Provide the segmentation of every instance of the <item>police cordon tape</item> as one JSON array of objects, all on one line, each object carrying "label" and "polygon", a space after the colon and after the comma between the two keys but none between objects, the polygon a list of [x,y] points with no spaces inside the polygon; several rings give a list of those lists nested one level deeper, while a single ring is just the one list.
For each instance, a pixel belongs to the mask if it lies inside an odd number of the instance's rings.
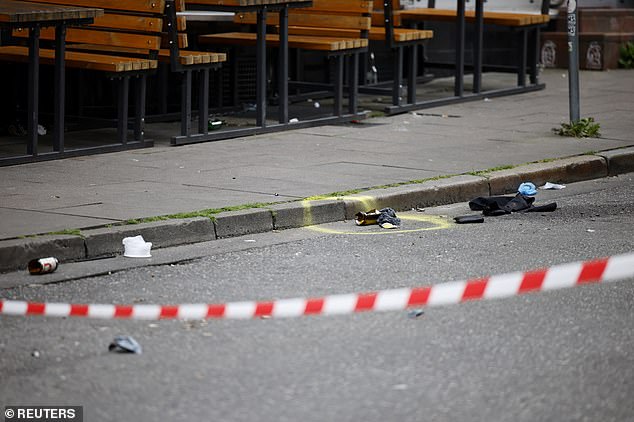
[{"label": "police cordon tape", "polygon": [[0,315],[66,317],[79,317],[109,319],[153,320],[164,319],[197,320],[210,318],[225,319],[245,319],[261,317],[287,318],[314,315],[338,315],[374,311],[393,311],[416,307],[458,304],[468,301],[504,298],[531,292],[556,290],[585,284],[612,282],[634,277],[634,252],[596,260],[558,265],[545,269],[523,272],[517,272],[476,279],[438,284],[424,287],[394,289],[358,294],[341,294],[309,299],[301,298],[284,299],[273,301],[250,301],[219,304],[142,305],[81,304],[43,303],[8,300],[0,300]]}]

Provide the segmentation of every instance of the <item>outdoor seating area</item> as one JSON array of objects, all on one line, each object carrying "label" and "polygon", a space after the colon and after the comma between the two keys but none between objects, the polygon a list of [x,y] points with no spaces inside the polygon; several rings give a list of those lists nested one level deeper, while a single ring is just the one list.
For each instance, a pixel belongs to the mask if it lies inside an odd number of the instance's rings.
[{"label": "outdoor seating area", "polygon": [[[462,0],[439,3],[429,0],[424,8],[392,0],[38,0],[34,1],[0,0],[0,81],[6,94],[0,121],[0,166],[152,146],[156,141],[179,145],[219,140],[305,127],[347,123],[367,118],[369,109],[390,115],[456,102],[521,93],[544,88],[538,79],[539,31],[549,23],[549,0],[543,0],[536,14],[488,10],[484,0],[476,0],[472,9]],[[487,62],[485,35],[489,30],[506,30],[512,38],[511,50],[499,54],[513,59],[511,66]],[[482,76],[488,72],[506,72],[516,75],[516,83],[502,86],[496,82],[485,87]],[[452,61],[433,60],[436,42],[451,51]],[[453,88],[428,93],[426,88],[449,81]],[[472,75],[470,90],[465,87],[465,75]],[[160,125],[160,131],[147,129],[154,124]]]}]

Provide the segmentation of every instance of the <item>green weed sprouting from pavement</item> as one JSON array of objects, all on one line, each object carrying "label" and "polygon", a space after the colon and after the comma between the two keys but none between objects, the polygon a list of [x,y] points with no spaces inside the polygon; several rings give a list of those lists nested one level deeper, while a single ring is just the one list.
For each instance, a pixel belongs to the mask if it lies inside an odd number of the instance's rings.
[{"label": "green weed sprouting from pavement", "polygon": [[595,123],[594,118],[590,117],[588,118],[583,118],[576,122],[564,123],[561,124],[561,128],[554,128],[553,131],[561,136],[566,136],[578,138],[586,138],[591,137],[595,138],[600,137],[600,123]]},{"label": "green weed sprouting from pavement", "polygon": [[205,217],[214,220],[216,214],[224,212],[246,210],[244,209],[263,208],[268,207],[277,203],[278,202],[272,202],[268,203],[253,203],[234,206],[230,206],[219,208],[207,209],[189,212],[180,213],[136,219],[125,220],[122,225],[133,225],[137,224],[171,220],[176,219],[182,219],[200,217]]},{"label": "green weed sprouting from pavement", "polygon": [[47,233],[47,235],[63,235],[82,236],[80,229],[66,229],[59,231],[55,231]]},{"label": "green weed sprouting from pavement", "polygon": [[436,181],[456,176],[458,174],[451,174],[447,175],[442,175],[424,179],[408,180],[410,181],[392,183],[390,184],[373,186],[360,189],[355,189],[344,191],[333,192],[328,194],[310,196],[303,199],[303,201],[328,200],[329,199],[343,199],[348,196],[372,190],[386,189],[408,185],[420,184],[431,181]]},{"label": "green weed sprouting from pavement", "polygon": [[308,201],[327,200],[335,198],[343,198],[346,196],[352,195],[363,192],[366,189],[350,189],[352,190],[334,192],[327,194],[316,195],[304,198],[303,201]]},{"label": "green weed sprouting from pavement", "polygon": [[620,57],[618,61],[620,67],[627,69],[631,69],[634,68],[634,42],[627,42],[620,47]]},{"label": "green weed sprouting from pavement", "polygon": [[493,172],[504,170],[512,169],[518,167],[518,165],[504,165],[492,168],[478,171],[469,172],[468,174],[474,176],[483,176]]}]

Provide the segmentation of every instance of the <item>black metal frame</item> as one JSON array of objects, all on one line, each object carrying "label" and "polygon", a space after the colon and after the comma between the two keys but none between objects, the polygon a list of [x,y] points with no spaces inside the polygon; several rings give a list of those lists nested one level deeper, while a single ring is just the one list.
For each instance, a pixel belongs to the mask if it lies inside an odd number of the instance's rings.
[{"label": "black metal frame", "polygon": [[[256,71],[256,127],[223,130],[186,136],[177,136],[172,138],[171,145],[178,145],[234,138],[244,136],[268,133],[304,127],[311,127],[320,125],[342,123],[365,118],[366,114],[357,112],[357,97],[358,79],[350,79],[349,83],[353,88],[354,94],[349,95],[348,108],[348,114],[343,114],[343,74],[344,56],[348,55],[352,56],[350,65],[358,69],[358,53],[365,50],[331,54],[335,61],[336,73],[335,79],[340,82],[334,83],[335,101],[333,116],[318,118],[300,122],[289,122],[288,70],[289,66],[288,37],[288,12],[290,8],[308,7],[312,5],[311,0],[289,3],[282,1],[275,4],[263,5],[235,6],[188,4],[188,8],[192,10],[223,11],[238,12],[253,11],[257,13]],[[268,11],[279,13],[279,28],[280,46],[278,50],[278,66],[277,84],[279,101],[278,124],[268,125],[266,121],[267,106],[266,49],[266,23]]]},{"label": "black metal frame", "polygon": [[[179,139],[193,139],[199,136],[205,136],[209,133],[207,118],[209,115],[209,82],[210,70],[215,70],[220,69],[222,63],[213,63],[186,65],[181,64],[179,60],[180,54],[180,48],[178,42],[177,14],[174,0],[166,0],[165,11],[167,18],[169,40],[170,58],[170,70],[174,73],[181,73],[181,111],[180,115],[181,125],[180,135],[175,137]],[[192,117],[192,86],[193,72],[198,73],[198,134],[193,134],[191,125]]]},{"label": "black metal frame", "polygon": [[[475,0],[475,16],[473,50],[473,63],[469,66],[465,64],[465,42],[466,22],[465,15],[466,7],[465,0],[457,0],[455,60],[454,65],[454,96],[446,98],[420,101],[416,100],[417,47],[411,48],[414,52],[410,54],[410,66],[408,70],[408,96],[407,103],[402,105],[400,95],[396,95],[396,89],[402,85],[401,78],[403,73],[402,60],[402,51],[396,51],[395,72],[393,91],[393,104],[383,110],[389,115],[397,114],[415,110],[460,102],[477,100],[489,97],[496,97],[540,90],[545,88],[545,84],[540,84],[538,80],[538,49],[541,24],[530,25],[519,28],[514,28],[517,34],[517,64],[514,69],[518,77],[517,86],[486,91],[482,91],[483,53],[484,11],[484,0]],[[472,93],[465,93],[464,84],[465,68],[471,68],[473,72]],[[384,6],[386,25],[392,23],[392,0],[384,0]],[[542,13],[548,13],[548,0],[542,0]],[[528,54],[529,33],[533,35],[530,40],[532,55]],[[428,0],[428,7],[433,8],[435,4],[435,0]],[[526,84],[527,68],[529,75],[530,84]],[[386,37],[389,30],[386,26]]]},{"label": "black metal frame", "polygon": [[402,102],[401,89],[403,85],[404,62],[405,50],[407,51],[408,55],[407,84],[407,104],[416,104],[416,89],[418,73],[418,51],[420,46],[426,43],[427,39],[402,42],[397,43],[394,39],[394,28],[393,5],[392,0],[384,0],[384,13],[385,31],[386,37],[385,41],[387,45],[392,51],[394,55],[394,64],[392,90],[392,106],[397,107],[402,107]]},{"label": "black metal frame", "polygon": [[[26,154],[12,157],[0,158],[0,166],[11,165],[116,151],[134,148],[150,147],[154,144],[143,140],[146,80],[146,72],[131,72],[109,75],[114,79],[118,79],[118,113],[117,136],[119,143],[96,147],[80,148],[69,151],[65,149],[64,131],[65,127],[65,96],[66,82],[65,69],[66,33],[67,26],[89,24],[94,22],[94,18],[80,18],[28,23],[1,22],[2,27],[9,28],[29,28],[28,47],[29,52],[28,63],[28,78],[27,137]],[[55,27],[54,102],[54,127],[53,152],[47,153],[39,153],[38,147],[39,101],[40,31],[41,27]],[[134,141],[127,142],[129,82],[131,77],[137,78],[135,101]]]}]

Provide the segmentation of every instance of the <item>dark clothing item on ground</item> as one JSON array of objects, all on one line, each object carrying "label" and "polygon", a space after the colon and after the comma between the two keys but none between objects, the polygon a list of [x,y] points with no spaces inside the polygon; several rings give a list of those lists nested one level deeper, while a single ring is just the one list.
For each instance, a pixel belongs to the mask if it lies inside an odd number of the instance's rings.
[{"label": "dark clothing item on ground", "polygon": [[550,212],[555,211],[557,207],[557,203],[550,203],[545,205],[537,206],[533,205],[535,198],[527,196],[518,193],[515,197],[507,196],[477,197],[469,202],[470,209],[476,211],[482,211],[485,216],[495,216],[508,214],[514,212]]}]

